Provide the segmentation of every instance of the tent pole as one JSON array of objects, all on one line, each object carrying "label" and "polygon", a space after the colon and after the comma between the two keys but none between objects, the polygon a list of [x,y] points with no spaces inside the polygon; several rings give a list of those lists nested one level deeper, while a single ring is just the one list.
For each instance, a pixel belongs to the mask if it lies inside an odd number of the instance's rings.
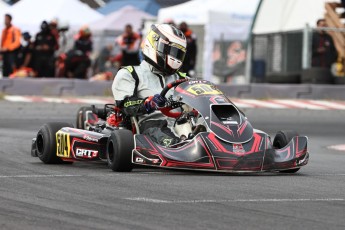
[{"label": "tent pole", "polygon": [[252,44],[253,30],[257,17],[258,14],[264,0],[260,0],[258,4],[258,6],[253,18],[250,29],[249,35],[247,41],[247,53],[245,69],[245,74],[246,82],[249,83],[251,82],[252,63]]},{"label": "tent pole", "polygon": [[307,23],[303,31],[303,40],[302,57],[302,69],[305,69],[310,68],[310,63],[311,65],[310,58],[310,46],[311,48],[310,41],[310,27],[308,23]]}]

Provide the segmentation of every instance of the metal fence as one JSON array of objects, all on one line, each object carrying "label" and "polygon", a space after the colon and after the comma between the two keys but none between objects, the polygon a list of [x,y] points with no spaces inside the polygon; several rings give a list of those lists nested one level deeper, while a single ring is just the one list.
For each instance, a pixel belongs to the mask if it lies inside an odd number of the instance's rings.
[{"label": "metal fence", "polygon": [[[251,42],[250,72],[251,82],[293,83],[306,83],[304,77],[308,78],[307,82],[316,83],[336,83],[339,79],[335,78],[345,76],[345,59],[344,55],[345,45],[345,41],[344,37],[345,29],[333,28],[310,28],[307,24],[304,30],[256,35],[252,35],[250,42]],[[333,64],[329,67],[321,67],[317,70],[318,66],[312,64],[313,56],[313,38],[319,31],[323,31],[331,35],[332,39],[337,50],[336,54],[338,58],[331,60]]]},{"label": "metal fence", "polygon": [[265,77],[279,74],[284,75],[294,74],[302,70],[302,61],[303,39],[303,31],[293,31],[289,32],[279,33],[265,34],[255,35],[251,37],[252,47],[252,81],[257,82],[261,82],[265,81]]}]

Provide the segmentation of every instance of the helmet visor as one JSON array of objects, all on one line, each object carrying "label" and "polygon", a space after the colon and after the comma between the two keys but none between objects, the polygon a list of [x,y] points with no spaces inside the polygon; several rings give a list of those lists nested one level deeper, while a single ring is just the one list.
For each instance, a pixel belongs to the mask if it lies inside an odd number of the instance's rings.
[{"label": "helmet visor", "polygon": [[158,43],[157,47],[157,51],[158,51],[166,55],[172,56],[173,57],[181,61],[183,61],[185,56],[186,50],[184,47],[178,44],[174,43],[165,44],[165,42],[161,42],[161,39]]}]

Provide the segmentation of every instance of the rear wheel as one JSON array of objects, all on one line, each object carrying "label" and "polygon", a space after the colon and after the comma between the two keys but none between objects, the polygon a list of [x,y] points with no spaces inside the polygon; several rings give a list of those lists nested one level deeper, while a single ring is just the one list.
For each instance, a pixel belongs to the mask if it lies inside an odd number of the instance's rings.
[{"label": "rear wheel", "polygon": [[63,163],[62,159],[57,156],[56,153],[56,132],[60,130],[61,128],[66,127],[74,127],[71,124],[63,122],[51,122],[43,125],[40,129],[37,134],[36,141],[37,155],[42,162],[46,164],[54,164]]},{"label": "rear wheel", "polygon": [[97,121],[97,115],[92,112],[92,108],[89,106],[82,106],[84,107],[80,107],[77,113],[76,120],[76,128],[86,130],[90,127],[90,121]]},{"label": "rear wheel", "polygon": [[107,145],[107,149],[106,153],[108,166],[114,171],[121,172],[128,172],[133,169],[133,165],[131,161],[132,155],[132,151],[134,148],[134,140],[132,132],[128,130],[120,129],[112,132],[108,140]]},{"label": "rear wheel", "polygon": [[[285,147],[295,136],[299,136],[299,134],[295,131],[289,130],[285,130],[283,131],[278,131],[274,139],[273,143],[273,147],[280,149],[281,148]],[[298,171],[299,171],[300,168],[293,168],[295,169],[282,170],[278,172],[285,173],[294,173]]]}]

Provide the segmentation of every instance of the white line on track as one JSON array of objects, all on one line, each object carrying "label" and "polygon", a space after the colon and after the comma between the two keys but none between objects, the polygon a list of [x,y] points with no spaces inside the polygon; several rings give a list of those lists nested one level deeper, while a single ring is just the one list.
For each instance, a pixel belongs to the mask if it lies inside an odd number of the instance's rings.
[{"label": "white line on track", "polygon": [[142,197],[135,197],[133,198],[125,198],[125,200],[144,202],[150,203],[167,204],[180,204],[201,203],[229,203],[250,202],[262,203],[266,202],[322,202],[341,201],[345,201],[345,198],[323,198],[297,199],[231,199],[209,200],[166,200],[154,199]]},{"label": "white line on track", "polygon": [[68,174],[64,175],[0,175],[0,178],[44,178],[61,177],[80,177],[83,175],[71,175]]}]

